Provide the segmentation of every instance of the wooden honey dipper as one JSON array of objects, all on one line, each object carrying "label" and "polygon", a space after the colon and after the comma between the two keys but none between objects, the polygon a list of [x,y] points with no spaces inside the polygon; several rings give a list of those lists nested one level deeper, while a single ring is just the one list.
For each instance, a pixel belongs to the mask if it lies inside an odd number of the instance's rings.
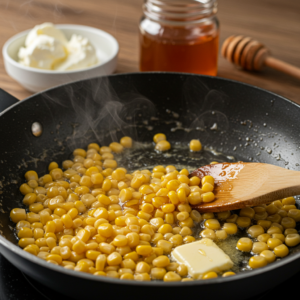
[{"label": "wooden honey dipper", "polygon": [[263,66],[267,66],[294,77],[300,79],[300,69],[294,66],[284,62],[271,56],[270,57],[270,52],[264,45],[257,41],[249,37],[245,37],[241,35],[237,36],[234,35],[227,38],[224,42],[222,46],[221,52],[222,56],[231,62],[242,67],[243,69],[250,70],[254,70],[258,71],[262,69]]}]

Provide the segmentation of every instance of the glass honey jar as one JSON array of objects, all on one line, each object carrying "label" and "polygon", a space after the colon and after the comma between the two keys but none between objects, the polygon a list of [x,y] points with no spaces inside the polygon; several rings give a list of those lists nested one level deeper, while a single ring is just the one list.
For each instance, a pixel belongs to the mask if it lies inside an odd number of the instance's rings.
[{"label": "glass honey jar", "polygon": [[216,16],[217,10],[217,0],[145,0],[143,7],[144,16],[142,18],[139,25],[140,33],[140,71],[160,71],[183,72],[210,75],[215,76],[217,73],[217,66],[219,35],[219,23]]}]

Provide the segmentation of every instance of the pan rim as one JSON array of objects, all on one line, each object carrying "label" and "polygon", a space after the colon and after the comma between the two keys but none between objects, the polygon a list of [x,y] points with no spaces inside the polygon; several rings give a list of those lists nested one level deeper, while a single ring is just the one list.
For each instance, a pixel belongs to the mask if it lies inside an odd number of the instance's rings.
[{"label": "pan rim", "polygon": [[174,72],[153,71],[151,72],[132,72],[116,74],[106,75],[93,77],[86,79],[82,80],[78,80],[63,84],[35,93],[24,99],[20,100],[16,103],[7,108],[0,113],[0,117],[12,108],[21,103],[25,102],[38,95],[42,95],[43,94],[65,86],[68,86],[73,84],[87,82],[93,80],[102,78],[119,77],[133,76],[162,75],[173,75],[186,76],[204,78],[216,79],[222,81],[230,83],[238,84],[264,92],[272,95],[273,96],[281,98],[283,100],[300,108],[300,104],[294,101],[276,93],[257,86],[242,82],[237,80],[224,78],[223,77],[206,75],[196,74],[192,73]]},{"label": "pan rim", "polygon": [[[66,269],[49,263],[23,250],[2,236],[0,236],[0,245],[4,246],[7,250],[19,255],[24,259],[28,260],[32,263],[38,264],[39,266],[48,268],[53,271],[59,272],[66,275],[74,276],[79,278],[114,284],[151,287],[152,286],[164,287],[191,286],[199,286],[217,284],[241,280],[267,272],[269,272],[292,262],[300,258],[300,252],[292,254],[292,255],[278,261],[260,269],[252,270],[250,272],[238,273],[237,276],[220,277],[209,280],[200,280],[188,282],[182,282],[179,286],[177,282],[162,282],[152,281],[148,282],[115,280],[116,279],[93,275]],[[280,98],[285,101],[300,108],[299,104],[293,101],[275,93],[250,84],[245,83],[235,80],[211,76],[186,73],[172,72],[135,72],[131,73],[114,74],[106,76],[100,76],[84,80],[80,80],[65,84],[60,85],[32,95],[21,101],[10,106],[0,113],[0,117],[11,109],[18,105],[46,92],[54,90],[58,88],[76,83],[81,83],[98,78],[120,77],[133,76],[144,76],[156,74],[158,75],[163,74],[170,74],[181,76],[186,76],[215,79],[227,82],[241,85],[256,89]]]},{"label": "pan rim", "polygon": [[152,72],[132,72],[99,76],[98,76],[82,80],[78,80],[63,84],[35,93],[28,97],[24,99],[20,100],[16,103],[8,107],[0,113],[0,117],[5,113],[16,106],[31,99],[35,97],[59,88],[73,84],[86,82],[97,79],[102,78],[134,76],[144,76],[156,74],[157,75],[164,75],[168,74],[171,75],[187,76],[203,78],[218,79],[216,80],[224,81],[230,83],[238,84],[264,92],[272,95],[273,96],[278,97],[287,102],[300,108],[300,104],[283,96],[271,91],[269,91],[260,87],[239,81],[233,79],[229,79],[217,76],[204,75],[198,74],[178,72],[170,72],[154,71]]}]

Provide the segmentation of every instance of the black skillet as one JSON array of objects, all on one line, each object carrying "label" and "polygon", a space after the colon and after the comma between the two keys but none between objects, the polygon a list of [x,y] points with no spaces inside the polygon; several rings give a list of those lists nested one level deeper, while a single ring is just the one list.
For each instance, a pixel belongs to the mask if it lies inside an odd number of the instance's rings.
[{"label": "black skillet", "polygon": [[[120,281],[71,271],[49,264],[22,250],[16,244],[16,239],[12,229],[14,225],[9,219],[9,211],[15,207],[20,207],[22,197],[18,188],[24,181],[25,170],[35,169],[40,176],[44,174],[50,161],[60,162],[69,157],[75,147],[86,147],[88,143],[96,141],[104,145],[125,135],[133,136],[134,141],[151,142],[154,133],[161,132],[166,133],[171,144],[180,141],[186,144],[192,138],[200,138],[204,145],[229,156],[234,156],[236,160],[266,162],[299,171],[300,151],[299,131],[300,121],[300,109],[298,105],[282,97],[267,91],[231,80],[203,76],[171,73],[139,73],[116,75],[77,82],[58,87],[32,96],[20,102],[4,92],[1,92],[0,104],[6,108],[0,116],[0,218],[1,222],[0,251],[9,261],[22,271],[39,282],[64,294],[80,300],[87,296],[100,298],[105,295],[139,297],[146,296],[158,298],[165,295],[174,299],[192,296],[226,299],[247,299],[274,287],[296,273],[300,266],[300,246],[294,249],[293,254],[264,268],[240,273],[235,276],[202,281],[179,283]],[[195,160],[195,168],[199,167],[200,161]],[[193,156],[188,162],[193,163]]]}]

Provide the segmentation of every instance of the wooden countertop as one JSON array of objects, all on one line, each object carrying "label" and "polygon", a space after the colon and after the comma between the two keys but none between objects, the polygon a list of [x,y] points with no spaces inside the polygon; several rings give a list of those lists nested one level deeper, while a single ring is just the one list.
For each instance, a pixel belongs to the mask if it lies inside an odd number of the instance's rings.
[{"label": "wooden countertop", "polygon": [[[0,1],[0,44],[1,48],[7,39],[21,31],[32,28],[36,25],[47,21],[59,24],[65,23],[86,25],[96,27],[106,31],[116,37],[120,45],[120,49],[117,73],[132,72],[138,71],[138,25],[142,12],[142,0],[35,0],[31,1],[15,0],[13,1]],[[290,0],[254,0],[248,1],[242,0],[219,0],[219,7],[218,16],[221,27],[221,43],[229,36],[233,34],[241,34],[250,36],[265,44],[271,51],[274,56],[300,68],[300,1]],[[218,76],[244,82],[272,91],[288,98],[300,104],[300,81],[270,69],[266,69],[260,73],[248,73],[237,68],[220,56]],[[6,74],[2,56],[0,62],[0,87],[21,100],[32,95]]]}]

